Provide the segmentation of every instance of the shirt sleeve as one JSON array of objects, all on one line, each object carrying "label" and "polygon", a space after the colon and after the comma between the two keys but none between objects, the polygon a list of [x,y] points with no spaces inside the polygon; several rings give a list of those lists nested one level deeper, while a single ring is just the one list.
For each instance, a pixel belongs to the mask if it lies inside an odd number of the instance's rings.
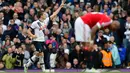
[{"label": "shirt sleeve", "polygon": [[104,17],[106,18],[101,18],[103,19],[96,23],[98,24],[96,24],[99,28],[103,27],[106,27],[112,23],[112,20],[108,17]]},{"label": "shirt sleeve", "polygon": [[45,24],[48,25],[50,20],[50,17],[47,17],[45,20]]},{"label": "shirt sleeve", "polygon": [[36,22],[33,22],[31,25],[32,30],[33,29],[37,27],[36,24]]}]

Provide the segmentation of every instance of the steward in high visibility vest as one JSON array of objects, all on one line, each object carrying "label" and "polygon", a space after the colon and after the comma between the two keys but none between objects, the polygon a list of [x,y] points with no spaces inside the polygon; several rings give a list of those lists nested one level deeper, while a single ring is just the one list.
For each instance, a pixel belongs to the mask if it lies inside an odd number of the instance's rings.
[{"label": "steward in high visibility vest", "polygon": [[111,52],[108,52],[104,50],[101,51],[101,52],[103,56],[102,57],[102,62],[105,68],[106,67],[112,67],[112,56]]}]

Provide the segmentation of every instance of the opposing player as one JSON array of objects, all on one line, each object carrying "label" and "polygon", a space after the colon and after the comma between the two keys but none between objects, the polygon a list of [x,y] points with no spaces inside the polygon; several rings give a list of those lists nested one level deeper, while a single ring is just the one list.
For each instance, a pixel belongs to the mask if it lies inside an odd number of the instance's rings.
[{"label": "opposing player", "polygon": [[30,38],[32,38],[34,44],[36,48],[37,53],[29,59],[27,64],[24,64],[24,72],[27,72],[27,68],[32,64],[38,59],[40,61],[37,63],[40,63],[41,68],[43,72],[45,72],[45,68],[44,57],[45,43],[44,31],[46,28],[51,18],[52,20],[59,12],[64,5],[65,1],[66,0],[63,0],[62,3],[58,9],[50,16],[48,16],[48,15],[46,12],[42,12],[44,11],[39,12],[38,17],[39,19],[35,21],[31,24],[31,27],[29,27],[28,31],[27,31]]},{"label": "opposing player", "polygon": [[96,34],[97,30],[101,29],[102,28],[108,27],[109,29],[113,31],[117,30],[120,26],[120,23],[119,22],[115,20],[113,21],[110,17],[105,14],[98,12],[93,12],[86,14],[77,18],[75,22],[75,31],[76,41],[78,42],[82,42],[83,46],[89,46],[87,45],[91,42],[93,42],[93,40]]}]

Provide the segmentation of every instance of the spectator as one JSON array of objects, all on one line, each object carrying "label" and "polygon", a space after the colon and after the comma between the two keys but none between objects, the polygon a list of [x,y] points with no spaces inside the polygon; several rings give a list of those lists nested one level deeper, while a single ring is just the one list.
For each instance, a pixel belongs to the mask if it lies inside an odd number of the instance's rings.
[{"label": "spectator", "polygon": [[127,66],[126,64],[127,68],[130,68],[130,66],[128,65],[130,61],[130,57],[129,56],[130,52],[129,45],[130,47],[130,43],[129,38],[130,40],[129,35],[129,30],[130,26],[129,28],[130,24],[129,26],[130,21],[130,17],[127,17],[126,27],[124,28],[126,28],[126,32],[124,33],[126,36],[125,40],[124,41],[124,45],[126,48],[126,62]]},{"label": "spectator", "polygon": [[59,28],[59,24],[57,22],[53,22],[53,24],[52,28],[60,29]]},{"label": "spectator", "polygon": [[80,15],[78,11],[77,11],[75,11],[73,15],[74,22]]},{"label": "spectator", "polygon": [[6,25],[7,26],[10,19],[13,17],[14,11],[10,9],[8,5],[3,7],[4,15],[4,25]]},{"label": "spectator", "polygon": [[70,50],[69,48],[70,52],[72,52],[77,44],[77,42],[76,42],[74,37],[71,37],[70,40]]},{"label": "spectator", "polygon": [[75,9],[73,10],[80,12],[81,9],[79,4],[77,2],[75,5]]},{"label": "spectator", "polygon": [[50,55],[50,64],[51,68],[55,69],[56,67],[56,58],[57,54],[56,49],[52,49],[52,51]]},{"label": "spectator", "polygon": [[[113,68],[120,68],[121,63],[119,54],[117,46],[115,45],[110,41],[109,44],[109,48],[112,53],[113,64]],[[114,38],[112,35],[110,38]]]},{"label": "spectator", "polygon": [[66,13],[66,15],[71,14],[70,9],[66,9],[65,15]]},{"label": "spectator", "polygon": [[20,47],[19,47],[16,53],[16,57],[15,68],[19,69],[24,67],[23,66],[24,53],[23,49]]},{"label": "spectator", "polygon": [[64,23],[63,26],[61,25],[62,32],[65,33],[69,33],[70,29],[72,28],[71,25],[71,24]]},{"label": "spectator", "polygon": [[126,38],[124,38],[124,42],[123,43],[125,48],[128,48],[129,43],[128,45],[129,41],[130,37],[129,39],[130,36],[129,35],[130,23],[130,17],[127,17],[127,21],[125,27],[126,31],[124,33],[126,36]]},{"label": "spectator", "polygon": [[106,3],[103,8],[104,9],[100,11],[103,13],[105,13],[106,11],[107,15],[110,15],[111,11]]},{"label": "spectator", "polygon": [[21,42],[19,38],[18,39],[17,37],[13,39],[13,42],[17,49],[18,48],[21,46]]},{"label": "spectator", "polygon": [[40,10],[40,6],[39,8],[38,2],[35,2],[33,3],[35,12],[38,13]]},{"label": "spectator", "polygon": [[15,45],[11,45],[11,46],[13,53],[15,53],[17,48],[16,47]]},{"label": "spectator", "polygon": [[24,11],[22,6],[23,6],[21,2],[16,2],[14,5],[13,11],[16,13],[18,13],[18,16],[20,20],[23,20],[24,16]]},{"label": "spectator", "polygon": [[64,53],[69,55],[70,52],[69,51],[67,44],[66,43],[63,45]]},{"label": "spectator", "polygon": [[19,32],[17,35],[17,37],[20,41],[21,40],[22,43],[24,43],[26,38],[27,38],[27,29],[25,28],[21,30],[23,32]]},{"label": "spectator", "polygon": [[23,64],[26,64],[28,60],[30,57],[30,51],[28,50],[27,49],[25,44],[21,44],[21,48],[23,49],[24,55]]},{"label": "spectator", "polygon": [[107,28],[105,30],[104,28],[104,32],[103,36],[108,40],[110,40],[110,36],[114,35],[113,34],[111,30]]},{"label": "spectator", "polygon": [[24,16],[24,20],[22,21],[27,22],[28,25],[29,21],[32,23],[30,19],[29,18],[29,14],[27,12]]},{"label": "spectator", "polygon": [[36,14],[34,9],[30,9],[29,12],[29,19],[32,21],[34,21],[35,14]]},{"label": "spectator", "polygon": [[100,11],[103,5],[103,1],[101,0],[97,0],[97,5],[99,9]]},{"label": "spectator", "polygon": [[62,30],[61,29],[57,29],[56,36],[56,41],[59,43],[61,43],[61,37],[63,37]]},{"label": "spectator", "polygon": [[99,31],[96,38],[95,37],[95,42],[99,47],[103,48],[104,44],[103,46],[104,43],[104,40],[106,40],[106,38],[103,33],[105,33],[101,30],[99,30]]},{"label": "spectator", "polygon": [[5,44],[4,42],[2,48],[6,50],[6,52],[8,48],[12,45],[10,39],[6,39],[8,40],[5,40]]},{"label": "spectator", "polygon": [[[18,18],[18,14],[16,13],[13,14],[13,19],[16,25],[17,23],[18,26],[21,25],[21,22]],[[9,23],[10,24],[11,24],[10,20]]]},{"label": "spectator", "polygon": [[71,69],[72,67],[70,62],[67,62],[66,65],[65,69]]},{"label": "spectator", "polygon": [[12,19],[10,19],[10,23],[9,26],[11,26],[11,38],[14,39],[18,33],[19,27],[16,23],[15,25],[15,21]]},{"label": "spectator", "polygon": [[54,35],[50,35],[48,40],[46,40],[46,44],[51,43],[53,48],[58,49],[58,44]]},{"label": "spectator", "polygon": [[59,44],[59,48],[63,48],[64,44],[65,44],[67,43],[68,45],[67,41],[68,40],[62,37],[61,39],[61,43]]},{"label": "spectator", "polygon": [[62,69],[64,69],[66,65],[66,63],[67,63],[69,58],[68,54],[65,53],[63,48],[59,48],[59,50],[57,54],[56,61],[57,62],[56,67]]},{"label": "spectator", "polygon": [[[104,49],[103,51],[102,49],[100,54],[101,58],[100,59],[102,60],[100,60],[102,68],[112,68],[113,63],[112,62],[112,53],[111,53],[109,49],[108,51],[108,46],[109,44],[107,40],[106,40],[104,44]],[[107,60],[106,61],[106,59],[107,59]]]},{"label": "spectator", "polygon": [[79,64],[84,61],[84,53],[82,49],[81,49],[79,45],[76,45],[74,49],[69,55],[69,59],[71,63],[72,65],[73,63],[73,61],[76,57],[78,60]]},{"label": "spectator", "polygon": [[108,5],[110,9],[111,9],[114,4],[114,2],[115,2],[117,1],[108,0]]},{"label": "spectator", "polygon": [[114,36],[111,36],[109,40],[111,43],[116,45]]},{"label": "spectator", "polygon": [[[72,20],[72,15],[70,14],[67,15],[68,23],[69,25],[70,23],[69,27],[71,27],[71,29],[74,28],[74,24],[73,26],[74,22],[73,18]],[[70,26],[70,25],[71,25],[72,26]]]},{"label": "spectator", "polygon": [[72,67],[75,69],[79,69],[80,65],[79,67],[78,59],[74,58],[76,59],[73,59]]},{"label": "spectator", "polygon": [[14,65],[16,61],[15,55],[13,58],[13,54],[12,51],[13,53],[12,48],[8,48],[8,53],[4,55],[2,59],[5,63],[5,68],[8,69],[13,69],[14,67]]}]

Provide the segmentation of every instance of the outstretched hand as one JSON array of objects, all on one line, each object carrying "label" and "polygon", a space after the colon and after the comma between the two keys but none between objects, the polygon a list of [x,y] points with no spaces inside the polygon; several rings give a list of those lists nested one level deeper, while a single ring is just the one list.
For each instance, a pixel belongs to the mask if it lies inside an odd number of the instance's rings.
[{"label": "outstretched hand", "polygon": [[64,7],[66,0],[62,0],[62,2],[60,6],[60,7]]},{"label": "outstretched hand", "polygon": [[62,0],[62,2],[60,6],[50,17],[50,19],[53,19],[59,12],[62,8],[63,6],[64,8],[64,4],[66,0]]}]

